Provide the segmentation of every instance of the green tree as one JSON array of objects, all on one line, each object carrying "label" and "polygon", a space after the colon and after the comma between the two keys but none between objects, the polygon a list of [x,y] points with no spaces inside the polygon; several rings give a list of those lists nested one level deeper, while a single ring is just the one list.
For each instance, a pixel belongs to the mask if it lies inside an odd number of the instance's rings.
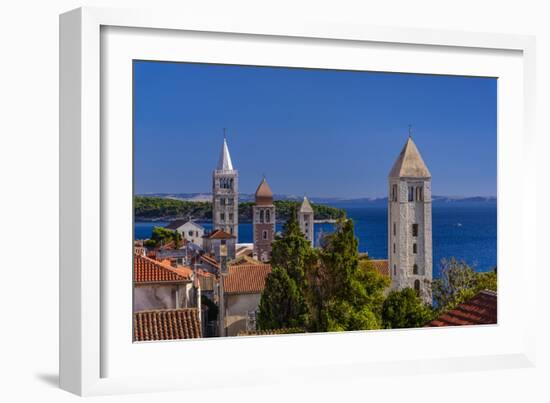
[{"label": "green tree", "polygon": [[169,230],[163,227],[156,226],[153,229],[151,238],[144,243],[147,247],[151,248],[155,248],[174,240],[174,231]]},{"label": "green tree", "polygon": [[310,328],[315,331],[336,331],[374,329],[380,327],[380,322],[375,301],[380,302],[380,293],[384,287],[385,281],[369,283],[369,278],[376,278],[373,274],[359,267],[358,243],[354,233],[353,221],[349,219],[343,219],[338,224],[337,230],[326,237],[325,244],[319,253],[318,262],[308,267],[307,277],[308,281],[308,290],[307,295],[312,319]]},{"label": "green tree", "polygon": [[382,310],[383,304],[386,298],[384,291],[390,286],[390,278],[379,273],[379,272],[369,258],[359,258],[359,268],[363,271],[359,275],[360,280],[365,287],[369,307],[374,312],[381,324],[382,316]]},{"label": "green tree", "polygon": [[307,322],[307,308],[301,292],[295,282],[283,268],[275,267],[267,278],[265,288],[262,293],[259,307],[258,322],[259,329],[273,329],[303,327]]},{"label": "green tree", "polygon": [[275,240],[272,245],[271,263],[273,270],[266,280],[266,285],[260,301],[260,310],[258,320],[261,329],[284,327],[297,327],[306,328],[308,321],[308,312],[304,296],[306,285],[304,273],[308,262],[312,260],[313,252],[310,244],[304,237],[299,228],[294,211],[285,224],[282,237]]},{"label": "green tree", "polygon": [[432,319],[433,315],[432,309],[427,305],[425,305],[412,288],[405,288],[398,291],[391,291],[383,303],[382,314],[382,322],[384,328],[409,328],[420,327],[426,324]]},{"label": "green tree", "polygon": [[441,262],[441,276],[439,279],[432,281],[432,291],[435,304],[438,310],[445,311],[452,309],[464,301],[472,297],[480,291],[486,289],[497,291],[497,276],[496,269],[490,272],[484,272],[478,273],[464,261],[459,261],[453,257],[450,260],[444,259]]},{"label": "green tree", "polygon": [[180,232],[178,231],[173,231],[172,236],[172,241],[174,242],[174,246],[176,250],[177,249],[181,246],[182,240],[182,236]]},{"label": "green tree", "polygon": [[296,216],[296,208],[284,225],[283,230],[283,235],[272,243],[272,247],[271,262],[272,266],[281,268],[285,270],[291,278],[295,281],[301,292],[306,288],[304,272],[306,267],[312,258],[313,250],[309,241],[306,240],[300,229]]}]

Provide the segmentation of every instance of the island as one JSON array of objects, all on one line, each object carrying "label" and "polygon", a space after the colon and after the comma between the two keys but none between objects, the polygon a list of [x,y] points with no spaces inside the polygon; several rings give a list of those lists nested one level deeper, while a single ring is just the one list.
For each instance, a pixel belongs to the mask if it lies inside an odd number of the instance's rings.
[{"label": "island", "polygon": [[[134,213],[136,221],[171,221],[177,219],[192,219],[199,222],[211,222],[212,218],[212,203],[208,201],[190,201],[158,197],[134,196]],[[341,209],[321,204],[312,204],[316,220],[323,222],[336,222],[337,220],[345,217],[345,211]],[[278,221],[285,221],[289,218],[292,211],[300,206],[301,202],[286,200],[275,200],[274,204],[276,208]],[[252,222],[252,210],[253,202],[239,202],[239,222]]]}]

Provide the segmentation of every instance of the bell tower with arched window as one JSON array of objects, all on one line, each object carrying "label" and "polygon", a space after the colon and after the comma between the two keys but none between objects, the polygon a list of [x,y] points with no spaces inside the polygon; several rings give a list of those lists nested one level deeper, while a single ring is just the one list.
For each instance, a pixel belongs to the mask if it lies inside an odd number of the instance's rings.
[{"label": "bell tower with arched window", "polygon": [[431,286],[432,274],[432,214],[431,191],[431,175],[410,135],[389,175],[388,220],[388,255],[390,274],[392,282],[392,289],[412,288],[420,295],[425,302],[432,304]]},{"label": "bell tower with arched window", "polygon": [[275,207],[273,203],[273,194],[265,178],[263,178],[257,189],[255,196],[255,204],[253,207],[253,236],[254,246],[253,251],[258,260],[265,262],[271,259],[272,244],[275,236],[275,225],[276,221],[275,212]]},{"label": "bell tower with arched window", "polygon": [[227,144],[226,138],[224,137],[222,148],[217,167],[213,173],[213,191],[212,210],[213,230],[219,229],[235,236],[238,243],[238,172],[233,167]]}]

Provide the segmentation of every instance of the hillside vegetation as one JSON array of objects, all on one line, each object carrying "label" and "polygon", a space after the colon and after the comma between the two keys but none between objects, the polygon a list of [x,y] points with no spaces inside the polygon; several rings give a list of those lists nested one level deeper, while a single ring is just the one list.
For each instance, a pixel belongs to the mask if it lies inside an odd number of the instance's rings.
[{"label": "hillside vegetation", "polygon": [[[136,220],[144,220],[151,221],[155,220],[192,219],[200,221],[208,221],[212,219],[212,203],[200,201],[187,201],[156,197],[136,196],[134,199],[134,211]],[[340,209],[324,205],[316,204],[312,204],[316,220],[339,219],[345,217],[345,211]],[[276,207],[276,212],[277,220],[286,221],[294,208],[299,208],[301,202],[293,201],[280,201],[276,200],[274,203]],[[252,221],[252,207],[255,203],[249,202],[239,203],[239,220],[243,222]]]}]

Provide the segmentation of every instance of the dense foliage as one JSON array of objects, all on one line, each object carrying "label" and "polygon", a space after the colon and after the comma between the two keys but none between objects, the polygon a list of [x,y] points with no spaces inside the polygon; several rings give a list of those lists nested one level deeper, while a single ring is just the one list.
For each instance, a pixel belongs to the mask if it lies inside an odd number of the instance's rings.
[{"label": "dense foliage", "polygon": [[180,246],[182,241],[182,237],[180,233],[176,231],[169,230],[163,227],[157,227],[159,226],[153,228],[152,234],[151,238],[145,241],[145,246],[151,248],[156,248],[171,242],[173,242],[176,248]]},{"label": "dense foliage", "polygon": [[398,291],[391,291],[383,303],[382,316],[383,328],[407,328],[422,327],[433,318],[433,309],[428,305],[424,304],[415,291],[411,288],[405,288]]},{"label": "dense foliage", "polygon": [[308,298],[312,320],[310,326],[313,331],[339,331],[373,329],[380,328],[381,324],[379,312],[382,293],[387,283],[379,280],[372,270],[365,270],[360,267],[354,228],[352,220],[348,219],[339,222],[337,230],[326,237],[324,247],[318,251],[318,262],[309,268],[307,275],[308,283]]},{"label": "dense foliage", "polygon": [[276,239],[272,244],[272,250],[271,263],[273,270],[266,280],[266,286],[261,297],[258,321],[260,329],[274,329],[288,327],[299,327],[306,328],[309,320],[308,312],[304,296],[304,291],[306,286],[304,273],[306,266],[313,257],[314,252],[310,244],[304,237],[299,228],[296,218],[296,214],[294,210],[285,224],[282,237]]},{"label": "dense foliage", "polygon": [[186,201],[166,198],[152,197],[136,196],[134,199],[134,213],[136,219],[161,220],[167,220],[176,218],[211,219],[212,210],[212,206],[211,202]]},{"label": "dense foliage", "polygon": [[302,295],[295,281],[289,275],[285,269],[275,266],[266,280],[266,285],[260,301],[258,319],[258,325],[260,329],[273,329],[302,327],[307,321],[307,309]]},{"label": "dense foliage", "polygon": [[472,297],[480,291],[485,289],[497,291],[497,276],[496,267],[493,271],[485,272],[475,272],[473,268],[463,261],[458,261],[454,257],[449,260],[442,260],[441,265],[441,274],[440,278],[432,281],[432,292],[435,305],[439,311],[446,311],[452,309],[464,301]]},{"label": "dense foliage", "polygon": [[[172,220],[176,218],[202,220],[209,221],[212,217],[212,203],[203,201],[188,201],[173,199],[156,197],[136,196],[134,200],[134,206],[135,218],[143,220]],[[319,220],[344,218],[345,214],[344,210],[324,205],[316,204],[312,204],[314,211],[315,219]],[[276,208],[277,221],[286,221],[290,217],[293,210],[299,206],[302,202],[294,201],[275,200],[274,204]],[[239,211],[239,221],[246,222],[252,220],[252,210],[253,202],[241,202],[238,207]]]}]

